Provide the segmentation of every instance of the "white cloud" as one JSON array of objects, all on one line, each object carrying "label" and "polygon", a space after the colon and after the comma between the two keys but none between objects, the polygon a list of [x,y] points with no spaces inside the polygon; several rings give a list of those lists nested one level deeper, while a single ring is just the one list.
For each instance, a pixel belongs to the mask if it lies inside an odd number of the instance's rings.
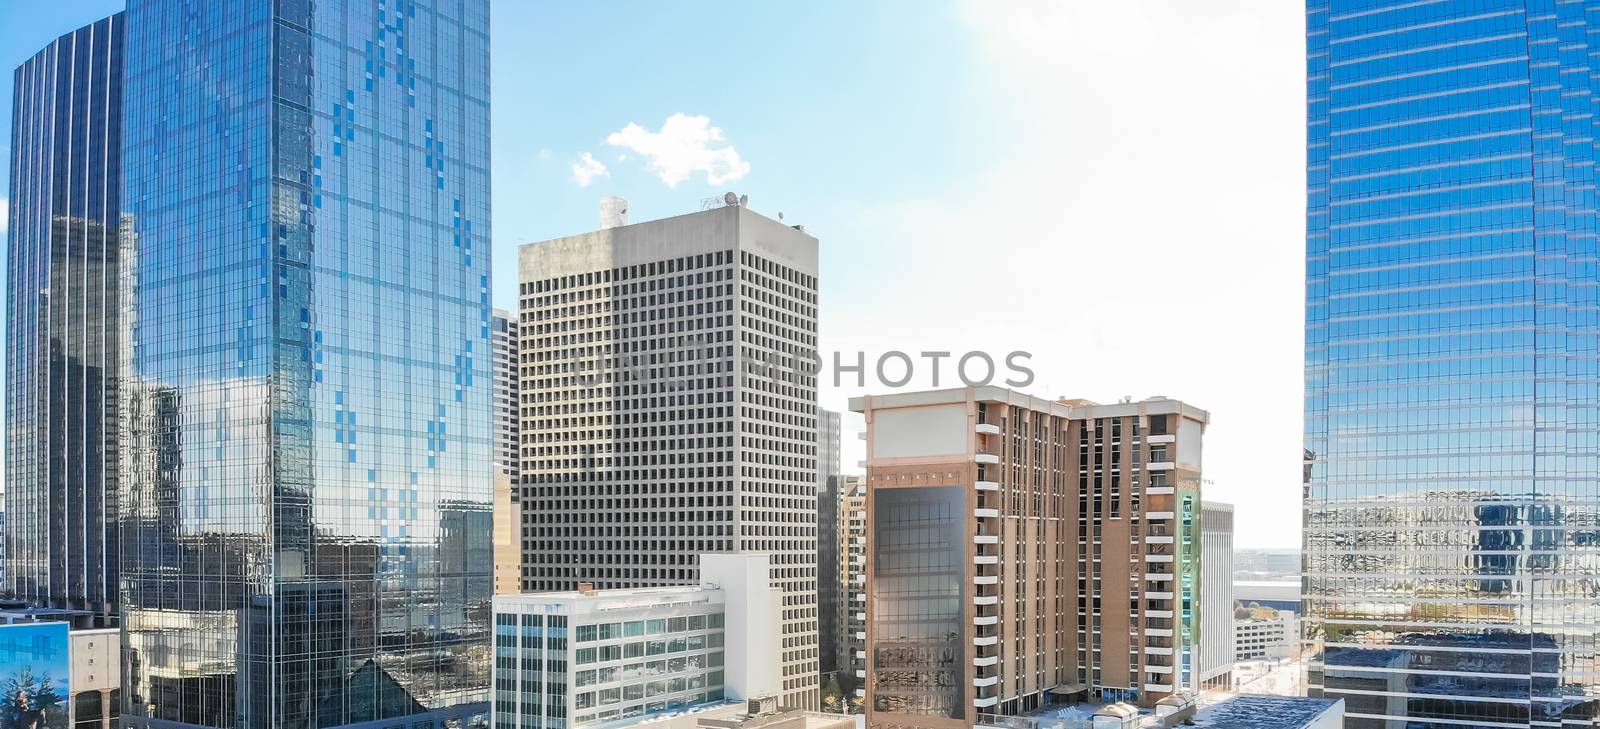
[{"label": "white cloud", "polygon": [[[1212,411],[1204,457],[1209,497],[1237,504],[1236,542],[1242,546],[1287,546],[1299,543],[1304,232],[1304,8],[1281,0],[1154,0],[1102,3],[968,1],[960,16],[978,50],[977,88],[961,89],[992,130],[987,139],[949,140],[982,151],[983,166],[972,175],[946,176],[945,190],[923,195],[885,195],[832,232],[819,228],[825,272],[820,346],[826,351],[868,351],[868,365],[884,350],[1030,351],[1038,380],[1025,390],[1043,396],[1078,396],[1109,402],[1121,396],[1170,395]],[[833,387],[830,376],[822,385],[823,407],[842,409],[845,398],[884,388]],[[861,458],[861,441],[846,437],[844,463]],[[939,386],[953,386],[948,365]]]},{"label": "white cloud", "polygon": [[711,125],[709,117],[675,113],[666,120],[659,132],[653,132],[634,122],[607,137],[608,144],[625,148],[642,155],[648,159],[648,168],[670,187],[675,187],[697,173],[704,173],[708,184],[717,185],[741,179],[752,169],[732,146],[712,146],[725,141],[723,130]]},{"label": "white cloud", "polygon": [[575,182],[580,187],[588,187],[598,177],[609,177],[609,171],[603,163],[593,157],[591,153],[584,152],[578,161],[572,164],[572,171]]}]

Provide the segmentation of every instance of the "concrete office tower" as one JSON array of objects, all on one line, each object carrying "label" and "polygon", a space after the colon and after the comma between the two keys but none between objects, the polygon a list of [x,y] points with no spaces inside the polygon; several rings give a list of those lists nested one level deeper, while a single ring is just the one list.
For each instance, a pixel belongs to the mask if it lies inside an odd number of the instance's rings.
[{"label": "concrete office tower", "polygon": [[520,399],[518,395],[518,323],[515,316],[497,307],[492,314],[491,334],[493,341],[493,450],[495,463],[494,486],[494,593],[501,594],[520,592],[521,581],[521,550],[520,527],[521,515],[519,487],[520,459],[519,433],[520,419]]},{"label": "concrete office tower", "polygon": [[1450,726],[1505,728],[1591,726],[1600,721],[1600,674],[1595,660],[1600,574],[1600,398],[1600,320],[1596,316],[1596,100],[1595,58],[1600,52],[1600,17],[1593,2],[1310,0],[1306,3],[1307,127],[1305,366],[1304,598],[1308,693],[1348,701],[1350,729]]},{"label": "concrete office tower", "polygon": [[1187,686],[1203,689],[1230,687],[1234,652],[1234,624],[1232,591],[1234,506],[1226,503],[1203,500],[1201,506],[1200,552],[1201,572],[1201,616],[1195,674]]},{"label": "concrete office tower", "polygon": [[58,38],[15,70],[10,155],[6,323],[5,553],[5,593],[38,606],[83,611],[94,624],[111,625],[116,621],[118,552],[116,520],[119,371],[119,225],[123,17],[119,13]]},{"label": "concrete office tower", "polygon": [[843,609],[839,580],[829,578],[841,574],[839,503],[840,495],[840,413],[819,409],[817,432],[817,534],[819,657],[819,668],[823,683],[836,676],[841,667],[837,637],[841,630]]},{"label": "concrete office tower", "polygon": [[840,630],[835,642],[842,666],[839,679],[846,703],[851,705],[856,698],[865,696],[864,686],[866,679],[865,643],[867,538],[865,477],[861,476],[847,476],[842,479],[839,519],[841,526],[841,605]]},{"label": "concrete office tower", "polygon": [[783,591],[781,704],[808,709],[818,706],[816,380],[782,361],[811,355],[816,346],[817,239],[737,205],[521,246],[519,253],[523,419],[524,590],[571,590],[584,581],[606,589],[682,584],[696,580],[700,553],[772,553],[772,582]]},{"label": "concrete office tower", "polygon": [[870,727],[936,729],[985,725],[1062,700],[1131,700],[1150,705],[1179,689],[1180,668],[1192,653],[1201,610],[1199,573],[1200,459],[1206,412],[1165,397],[1111,405],[1039,399],[993,386],[854,398],[850,409],[865,414],[867,426],[866,708]]},{"label": "concrete office tower", "polygon": [[487,722],[491,600],[493,345],[491,336],[488,0],[388,3],[336,0],[229,3],[129,0],[124,37],[123,231],[138,241],[123,270],[131,337],[124,378],[126,413],[121,491],[122,726],[257,728],[477,726]]},{"label": "concrete office tower", "polygon": [[497,307],[492,314],[491,333],[493,341],[493,393],[494,397],[493,418],[494,456],[497,468],[508,477],[512,487],[513,501],[518,500],[516,490],[520,472],[519,431],[520,422],[518,380],[518,338],[519,324],[515,316]]}]

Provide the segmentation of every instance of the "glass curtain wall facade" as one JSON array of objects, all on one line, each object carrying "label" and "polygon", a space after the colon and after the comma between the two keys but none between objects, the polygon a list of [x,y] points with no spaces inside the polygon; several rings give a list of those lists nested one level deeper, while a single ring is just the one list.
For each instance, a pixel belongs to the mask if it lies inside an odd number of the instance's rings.
[{"label": "glass curtain wall facade", "polygon": [[1600,622],[1600,459],[1600,362],[1597,352],[1595,176],[1600,2],[1541,0],[1308,0],[1308,170],[1304,605],[1311,694],[1346,699],[1348,728],[1592,726],[1600,693],[1596,624]]},{"label": "glass curtain wall facade", "polygon": [[131,0],[126,15],[123,230],[126,417],[122,496],[123,723],[135,727],[427,727],[486,726],[489,670],[492,356],[489,295],[488,0],[296,0],[185,3]]},{"label": "glass curtain wall facade", "polygon": [[966,677],[962,622],[966,574],[964,541],[966,500],[961,486],[880,488],[871,491],[869,511],[873,520],[873,576],[877,596],[870,612],[874,672],[865,678],[876,686],[874,711],[892,715],[926,716],[941,719],[966,719]]},{"label": "glass curtain wall facade", "polygon": [[118,14],[63,35],[15,70],[11,144],[6,367],[5,592],[15,597],[48,607],[88,611],[94,624],[115,622],[117,548],[115,519],[118,377],[120,114],[123,17]]}]

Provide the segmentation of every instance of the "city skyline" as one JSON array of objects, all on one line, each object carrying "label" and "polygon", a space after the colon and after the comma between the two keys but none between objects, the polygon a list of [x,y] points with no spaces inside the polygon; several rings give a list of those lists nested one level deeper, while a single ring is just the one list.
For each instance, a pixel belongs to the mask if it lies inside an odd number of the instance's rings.
[{"label": "city skyline", "polygon": [[[803,13],[771,8],[628,6],[626,24],[608,7],[503,2],[494,5],[495,254],[504,263],[520,243],[578,233],[595,226],[595,202],[606,193],[628,197],[634,221],[691,213],[703,199],[731,190],[749,194],[757,212],[803,224],[823,240],[820,341],[823,351],[865,352],[869,366],[884,350],[1032,351],[1038,379],[1027,391],[1112,402],[1124,396],[1181,395],[1214,411],[1207,467],[1217,498],[1239,504],[1239,546],[1288,547],[1299,544],[1298,443],[1283,425],[1298,419],[1299,286],[1300,93],[1301,9],[1272,2],[1053,8],[1051,4],[930,6],[891,2],[862,7],[826,2]],[[0,61],[16,65],[54,36],[121,8],[122,2],[69,2],[29,11],[29,23],[0,23]],[[974,302],[963,297],[926,297],[913,312],[909,297],[928,284],[959,286],[973,257],[996,265],[1038,259],[1060,277],[1026,280]],[[706,150],[735,149],[747,173],[724,154],[673,156],[661,149],[668,120],[678,113],[722,131]],[[1126,227],[1146,202],[1114,191],[1159,168],[1162,184],[1189,191],[1161,202],[1161,219]],[[1108,293],[1126,285],[1124,271],[1184,295],[1171,301],[1109,300]],[[1208,285],[1237,269],[1219,250],[1242,250],[1268,272],[1245,287]],[[665,59],[645,72],[570,28],[576,27]],[[1160,128],[1167,103],[1212,109],[1180,135]],[[730,40],[722,47],[678,43],[656,28],[689,26]],[[843,471],[860,472],[860,420],[845,416]],[[515,309],[514,266],[495,266],[494,305]],[[1145,24],[1148,35],[1117,47],[1090,27]],[[821,384],[821,407],[844,410],[846,398],[874,390]],[[586,152],[607,169],[581,188],[572,171]],[[1179,96],[1123,99],[1123,89],[1172,84]],[[1160,327],[1170,343],[1154,357],[1145,346],[1149,327]],[[1064,283],[1078,293],[1067,308],[1043,306]],[[1085,73],[1097,56],[1120,59],[1114,73]],[[1246,222],[1218,212],[1243,206],[1268,211]],[[808,47],[826,29],[832,29],[828,54]],[[1196,86],[1207,77],[1235,80],[1202,93]],[[1244,150],[1245,165],[1219,157],[1224,149]],[[672,187],[662,180],[685,169],[699,170]],[[903,323],[888,340],[874,321]],[[1217,336],[1206,320],[1229,322],[1229,335]],[[1219,56],[1198,52],[1215,44],[1239,50]],[[985,248],[961,247],[982,236]],[[1189,31],[1204,26],[1205,44]],[[921,378],[905,390],[932,386]],[[1256,113],[1225,117],[1232,108]]]}]

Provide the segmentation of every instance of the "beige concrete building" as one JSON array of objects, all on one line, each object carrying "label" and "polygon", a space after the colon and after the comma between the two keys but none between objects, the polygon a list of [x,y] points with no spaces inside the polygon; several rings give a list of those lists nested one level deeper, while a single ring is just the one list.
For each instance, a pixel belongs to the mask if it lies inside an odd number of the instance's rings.
[{"label": "beige concrete building", "polygon": [[1191,670],[1200,605],[1199,537],[1201,444],[1207,412],[1166,397],[1104,405],[1081,400],[1046,400],[995,387],[979,387],[852,398],[851,409],[864,415],[867,423],[865,701],[869,726],[882,729],[975,727],[1062,701],[1136,701],[1148,706],[1184,687],[1185,671]]},{"label": "beige concrete building", "polygon": [[[815,375],[781,364],[810,354],[817,348],[817,241],[814,237],[737,204],[526,245],[519,249],[519,365],[523,590],[573,590],[582,581],[606,589],[677,585],[698,580],[699,555],[709,553],[771,553],[771,582],[783,592],[780,704],[806,710],[818,708],[817,509],[817,417]],[[776,368],[751,371],[751,363],[779,363]]]}]

